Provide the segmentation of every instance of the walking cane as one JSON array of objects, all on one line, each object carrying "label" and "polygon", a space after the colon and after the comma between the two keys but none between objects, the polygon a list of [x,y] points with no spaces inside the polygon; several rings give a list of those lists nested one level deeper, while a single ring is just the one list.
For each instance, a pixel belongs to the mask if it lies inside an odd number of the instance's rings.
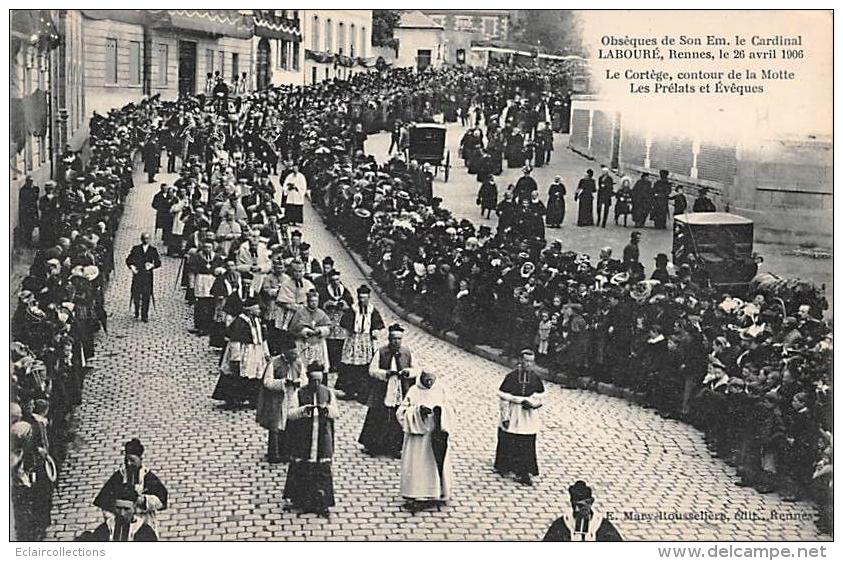
[{"label": "walking cane", "polygon": [[182,258],[179,265],[172,290],[172,294],[175,294],[177,288],[179,284],[184,266],[185,258]]}]

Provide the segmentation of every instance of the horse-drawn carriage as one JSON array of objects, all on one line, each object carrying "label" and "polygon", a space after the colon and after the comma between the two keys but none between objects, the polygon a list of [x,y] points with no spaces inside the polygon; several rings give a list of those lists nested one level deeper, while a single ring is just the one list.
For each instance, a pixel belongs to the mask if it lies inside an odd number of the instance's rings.
[{"label": "horse-drawn carriage", "polygon": [[750,282],[755,276],[758,268],[753,251],[754,224],[751,220],[734,214],[719,212],[676,215],[674,221],[673,252],[673,262],[677,265],[693,262],[705,270],[714,286],[740,294],[747,289]]},{"label": "horse-drawn carriage", "polygon": [[409,129],[410,136],[409,155],[410,160],[415,160],[420,164],[428,163],[434,167],[434,175],[438,175],[440,167],[444,169],[444,181],[448,182],[450,171],[450,151],[446,149],[446,127],[440,124],[430,123],[417,123]]}]

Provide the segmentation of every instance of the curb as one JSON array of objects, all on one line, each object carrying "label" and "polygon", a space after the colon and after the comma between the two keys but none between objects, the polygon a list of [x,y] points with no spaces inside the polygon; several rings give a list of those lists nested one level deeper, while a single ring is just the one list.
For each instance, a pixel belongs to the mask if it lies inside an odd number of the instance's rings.
[{"label": "curb", "polygon": [[[506,367],[515,368],[517,361],[504,356],[502,350],[485,345],[476,345],[465,341],[454,331],[443,332],[432,328],[421,316],[407,311],[390,297],[372,277],[372,269],[348,244],[344,236],[337,231],[330,232],[347,253],[373,289],[390,310],[403,320],[421,329],[429,334],[452,344],[468,352]],[[589,377],[571,377],[559,372],[553,372],[545,367],[537,366],[534,371],[542,380],[558,384],[565,389],[577,389],[589,391],[615,398],[623,399],[633,404],[641,405],[646,399],[645,395],[625,388],[618,387],[613,384],[598,382]],[[320,210],[311,205],[314,211],[325,224]]]}]

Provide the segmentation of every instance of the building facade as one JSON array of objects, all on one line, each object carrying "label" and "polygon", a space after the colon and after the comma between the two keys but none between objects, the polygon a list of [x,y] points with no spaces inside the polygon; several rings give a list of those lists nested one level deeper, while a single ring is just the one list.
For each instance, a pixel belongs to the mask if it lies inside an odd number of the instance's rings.
[{"label": "building facade", "polygon": [[[11,220],[9,226],[11,239],[18,243],[14,236],[18,220],[18,191],[26,177],[31,176],[36,185],[42,185],[53,176],[54,163],[66,144],[77,150],[81,148],[87,136],[87,126],[83,86],[84,77],[81,71],[82,36],[81,21],[77,13],[64,10],[13,10],[11,14],[10,45],[10,195]],[[76,61],[66,64],[67,57],[79,57]]]},{"label": "building facade", "polygon": [[369,67],[363,62],[371,57],[372,49],[372,10],[303,10],[301,17],[301,30],[304,44],[303,79],[304,83],[312,84],[326,80],[337,79],[345,80],[360,72],[367,71]]},{"label": "building facade", "polygon": [[284,84],[300,85],[304,83],[304,52],[301,28],[301,12],[297,10],[255,10],[253,13],[255,34],[252,40],[253,86],[259,90],[271,85],[276,86]]},{"label": "building facade", "polygon": [[465,65],[478,66],[482,61],[473,59],[471,47],[472,42],[483,41],[504,40],[508,38],[510,23],[510,14],[508,10],[442,10],[422,10],[420,11],[443,29],[443,62],[452,65]]},{"label": "building facade", "polygon": [[445,64],[445,31],[443,26],[419,11],[401,12],[401,18],[399,24],[394,28],[393,33],[398,42],[397,50],[394,63],[397,67],[423,69],[430,67],[437,67]]},{"label": "building facade", "polygon": [[253,50],[253,23],[249,15],[233,10],[81,10],[83,19],[85,90],[88,110],[103,113],[114,107],[119,107],[146,95],[158,95],[167,100],[175,99],[181,94],[194,95],[205,91],[208,76],[218,73],[229,84],[246,73],[250,86],[254,87]]},{"label": "building facade", "polygon": [[749,146],[734,142],[661,134],[655,130],[641,130],[631,127],[623,115],[597,96],[583,95],[572,99],[569,146],[585,156],[633,177],[645,171],[657,176],[660,169],[668,169],[672,181],[683,184],[692,196],[701,188],[709,188],[718,209],[743,215],[755,221],[756,240],[765,242],[825,247],[832,247],[833,173],[833,144],[830,138],[769,138]]},{"label": "building facade", "polygon": [[[11,177],[12,233],[17,223],[17,192],[27,174],[40,186],[52,177],[56,161],[66,145],[85,154],[89,120],[95,111],[101,115],[147,96],[159,95],[166,100],[176,99],[180,94],[193,95],[206,91],[207,77],[219,74],[229,85],[245,76],[249,90],[287,83],[301,84],[304,80],[304,52],[299,14],[296,10],[13,10],[11,19],[10,92],[14,114],[21,118],[11,120]],[[348,46],[366,51],[371,39],[371,11],[357,12],[341,21],[368,34],[367,42],[360,48],[361,34]]]}]

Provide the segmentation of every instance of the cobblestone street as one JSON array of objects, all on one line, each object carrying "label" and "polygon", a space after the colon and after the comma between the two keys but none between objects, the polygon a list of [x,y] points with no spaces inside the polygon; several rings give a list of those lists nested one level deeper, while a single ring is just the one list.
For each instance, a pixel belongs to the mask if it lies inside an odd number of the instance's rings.
[{"label": "cobblestone street", "polygon": [[[149,203],[159,186],[136,176],[136,187],[130,194],[115,247],[116,274],[108,290],[109,335],[99,337],[93,372],[86,379],[82,406],[77,411],[78,434],[60,474],[48,539],[71,540],[84,529],[93,529],[103,518],[92,502],[101,485],[120,464],[123,442],[137,436],[146,446],[145,463],[168,487],[171,505],[159,515],[161,540],[538,540],[566,505],[568,485],[582,478],[594,489],[597,508],[613,515],[625,540],[823,540],[815,527],[810,503],[786,503],[776,494],[763,495],[750,488],[737,487],[734,469],[709,454],[700,431],[619,399],[548,384],[542,415],[544,426],[538,437],[540,477],[533,488],[496,476],[492,469],[498,412],[496,391],[507,370],[406,324],[405,342],[420,366],[435,368],[453,396],[461,428],[451,438],[456,480],[454,499],[438,511],[411,514],[401,509],[399,461],[365,456],[356,442],[365,414],[365,406],[341,401],[341,416],[337,421],[334,475],[337,504],[329,520],[281,511],[286,466],[263,462],[266,434],[255,422],[253,410],[225,410],[210,398],[217,376],[218,356],[205,339],[188,334],[193,314],[176,282],[180,260],[165,257],[155,279],[155,304],[150,323],[137,322],[129,311],[130,273],[122,262],[143,231],[152,231],[155,217]],[[333,256],[347,286],[354,291],[364,276],[310,208],[306,209],[304,233],[316,257]],[[688,514],[703,511],[726,520],[642,520],[648,516]],[[395,317],[374,294],[373,301],[389,322]],[[571,198],[576,177],[566,177]],[[159,181],[173,182],[173,175],[159,175]],[[740,520],[741,514],[762,518],[755,521]],[[781,520],[786,515],[801,515],[801,519]]]}]

